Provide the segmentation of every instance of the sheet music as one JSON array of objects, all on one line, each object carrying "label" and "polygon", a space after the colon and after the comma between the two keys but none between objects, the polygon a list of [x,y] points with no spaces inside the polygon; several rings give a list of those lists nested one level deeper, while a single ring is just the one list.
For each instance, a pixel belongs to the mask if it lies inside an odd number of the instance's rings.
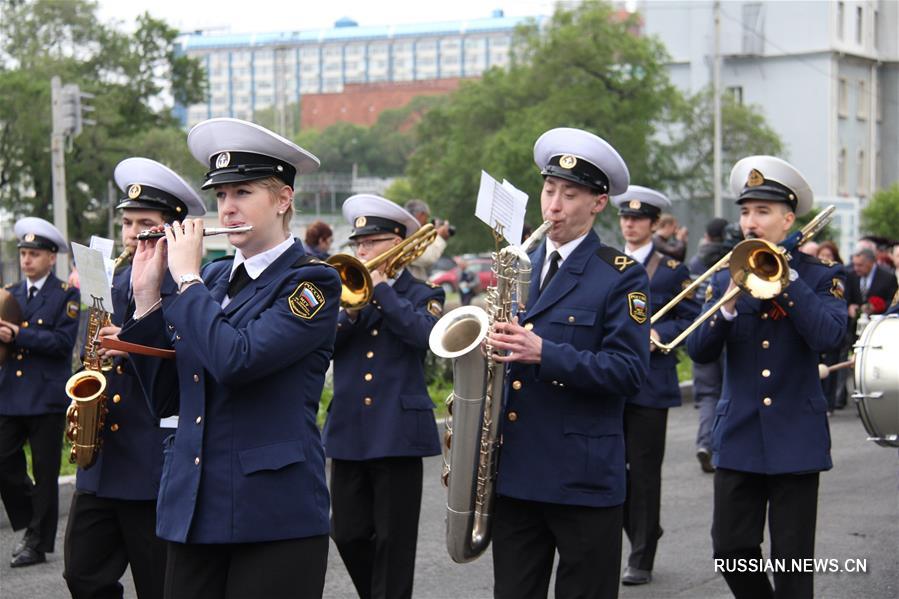
[{"label": "sheet music", "polygon": [[528,196],[504,179],[502,185],[486,172],[482,171],[475,215],[493,229],[499,229],[503,237],[512,245],[520,245]]},{"label": "sheet music", "polygon": [[99,298],[102,309],[113,314],[113,305],[111,295],[111,287],[104,263],[104,257],[100,250],[94,249],[72,242],[72,251],[78,271],[82,303],[89,308],[94,306],[94,300]]},{"label": "sheet music", "polygon": [[105,270],[111,286],[113,279],[115,266],[115,262],[112,256],[114,249],[114,242],[113,240],[93,235],[90,242],[90,249],[99,250],[103,257]]}]

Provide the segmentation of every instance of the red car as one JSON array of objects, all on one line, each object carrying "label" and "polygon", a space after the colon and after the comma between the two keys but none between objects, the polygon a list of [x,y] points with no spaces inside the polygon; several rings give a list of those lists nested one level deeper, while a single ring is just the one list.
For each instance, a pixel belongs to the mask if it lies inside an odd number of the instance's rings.
[{"label": "red car", "polygon": [[[478,291],[482,293],[488,286],[495,284],[495,280],[492,270],[492,259],[484,257],[460,258],[456,257],[456,262],[463,260],[466,264],[466,269],[477,274],[479,283],[479,287]],[[461,270],[458,265],[448,270],[435,272],[431,275],[430,280],[433,284],[441,285],[447,293],[458,291],[458,283]]]}]

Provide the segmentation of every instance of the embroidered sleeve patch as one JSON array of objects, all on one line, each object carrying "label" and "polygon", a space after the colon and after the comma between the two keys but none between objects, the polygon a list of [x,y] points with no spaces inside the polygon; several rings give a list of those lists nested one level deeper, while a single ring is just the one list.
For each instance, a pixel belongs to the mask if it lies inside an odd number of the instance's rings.
[{"label": "embroidered sleeve patch", "polygon": [[844,296],[845,289],[844,284],[842,280],[838,278],[833,278],[830,293],[838,299],[843,300]]},{"label": "embroidered sleeve patch", "polygon": [[66,313],[69,318],[74,319],[78,318],[79,310],[79,304],[74,301],[68,301],[66,308]]},{"label": "embroidered sleeve patch", "polygon": [[295,316],[305,319],[312,319],[326,303],[323,293],[311,282],[305,281],[300,284],[296,289],[288,298],[288,303],[290,310]]},{"label": "embroidered sleeve patch", "polygon": [[643,324],[647,319],[647,298],[645,294],[641,292],[632,292],[628,294],[628,301],[629,313],[632,319],[639,324]]},{"label": "embroidered sleeve patch", "polygon": [[438,318],[440,318],[443,312],[443,307],[439,300],[433,299],[428,302],[427,309],[429,313]]}]

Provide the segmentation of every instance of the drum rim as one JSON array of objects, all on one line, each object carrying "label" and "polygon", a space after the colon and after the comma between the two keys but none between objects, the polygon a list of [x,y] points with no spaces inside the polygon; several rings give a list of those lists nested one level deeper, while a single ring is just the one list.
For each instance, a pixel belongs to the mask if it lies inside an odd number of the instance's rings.
[{"label": "drum rim", "polygon": [[[867,364],[868,351],[864,351],[875,330],[884,322],[891,320],[899,319],[899,315],[887,315],[875,319],[865,328],[856,345],[863,351],[856,351],[855,380],[856,393],[868,394],[867,385],[863,385],[865,368]],[[856,407],[864,428],[871,437],[878,438],[874,442],[881,446],[888,447],[899,447],[899,440],[895,441],[883,440],[884,434],[875,424],[867,407],[868,397],[861,397],[856,402]]]}]

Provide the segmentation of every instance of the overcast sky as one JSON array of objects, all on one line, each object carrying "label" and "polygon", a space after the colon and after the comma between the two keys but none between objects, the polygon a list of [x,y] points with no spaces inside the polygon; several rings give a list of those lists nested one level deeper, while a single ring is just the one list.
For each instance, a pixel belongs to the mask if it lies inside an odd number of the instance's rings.
[{"label": "overcast sky", "polygon": [[555,3],[551,0],[336,0],[328,2],[317,0],[155,0],[100,0],[100,14],[103,21],[118,20],[126,30],[131,29],[136,17],[145,12],[164,20],[174,27],[184,32],[204,29],[214,32],[257,32],[330,28],[337,19],[348,16],[362,25],[383,25],[471,19],[489,17],[494,9],[502,9],[507,16],[551,15]]}]

